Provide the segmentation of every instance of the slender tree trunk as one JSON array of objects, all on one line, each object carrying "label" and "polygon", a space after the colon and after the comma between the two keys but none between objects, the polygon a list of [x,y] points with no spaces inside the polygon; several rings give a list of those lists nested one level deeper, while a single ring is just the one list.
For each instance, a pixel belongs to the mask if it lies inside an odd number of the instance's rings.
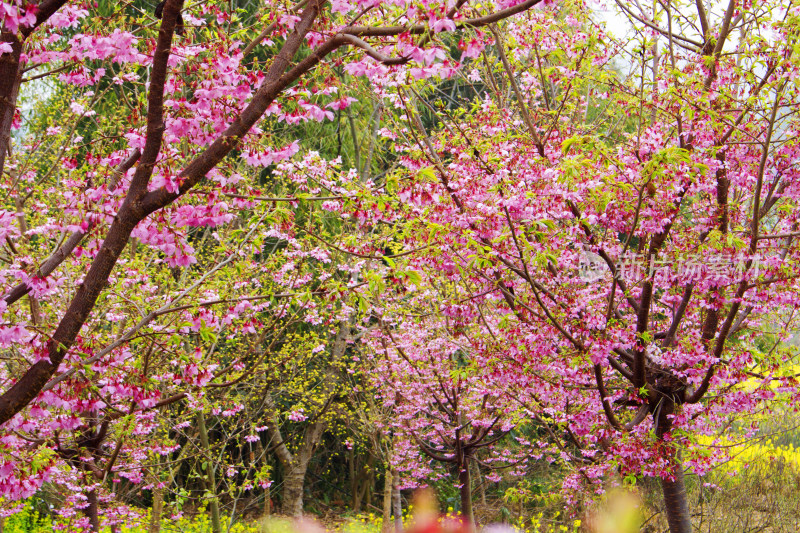
[{"label": "slender tree trunk", "polygon": [[472,504],[472,494],[470,470],[470,461],[468,456],[464,456],[462,463],[458,465],[459,471],[459,482],[461,486],[460,490],[461,508],[461,515],[463,522],[467,525],[470,530],[474,530],[474,518]]},{"label": "slender tree trunk", "polygon": [[84,513],[90,521],[91,531],[99,533],[100,529],[99,510],[98,499],[96,490],[91,490],[87,495],[88,506],[83,509]]},{"label": "slender tree trunk", "polygon": [[[263,515],[268,518],[271,514],[272,509],[271,507],[270,488],[269,486],[264,489],[264,508]],[[263,461],[264,463],[268,463],[268,457],[266,453],[260,439],[256,441],[256,452],[258,458],[254,464],[254,465],[258,463],[258,461]]]},{"label": "slender tree trunk", "polygon": [[[5,169],[5,160],[10,144],[10,132],[22,78],[21,58],[24,41],[32,32],[51,17],[66,1],[60,0],[48,2],[37,2],[36,21],[32,26],[22,27],[13,33],[9,31],[4,25],[0,25],[0,43],[10,45],[12,50],[8,53],[0,54],[0,177]],[[2,521],[0,521],[0,532],[2,532]]]},{"label": "slender tree trunk", "polygon": [[355,498],[358,508],[354,507],[354,511],[360,512],[362,505],[371,506],[372,496],[372,490],[375,482],[374,471],[374,456],[370,455],[365,465],[363,465],[357,479],[355,487],[359,494]]},{"label": "slender tree trunk", "polygon": [[221,525],[219,505],[217,497],[216,489],[215,466],[211,455],[207,429],[205,423],[204,415],[202,411],[198,411],[197,416],[199,436],[206,462],[206,481],[207,489],[211,496],[209,503],[209,507],[211,514],[211,524],[213,533],[221,533],[222,530]]},{"label": "slender tree trunk", "polygon": [[362,171],[361,170],[360,175],[363,181],[368,181],[370,177],[373,155],[378,135],[383,109],[383,104],[380,102],[374,107],[371,119],[372,126],[372,130]]},{"label": "slender tree trunk", "polygon": [[177,455],[173,460],[175,466],[167,469],[167,479],[163,486],[161,485],[160,476],[151,472],[152,482],[154,484],[153,493],[153,502],[151,510],[151,518],[147,533],[160,533],[161,519],[163,515],[164,503],[164,487],[168,487],[172,485],[181,466],[180,460],[187,447],[184,441]]},{"label": "slender tree trunk", "polygon": [[360,501],[364,503],[367,507],[372,505],[373,488],[375,481],[374,477],[374,473],[371,468],[367,473],[363,482],[364,483],[361,496],[360,497]]},{"label": "slender tree trunk", "polygon": [[476,460],[472,462],[475,468],[475,479],[479,489],[479,493],[481,501],[481,505],[485,507],[487,505],[485,485],[483,476],[481,472],[480,467]]},{"label": "slender tree trunk", "polygon": [[384,483],[383,512],[382,533],[390,533],[391,525],[392,503],[394,473],[389,463],[387,463],[386,467]]},{"label": "slender tree trunk", "polygon": [[393,471],[392,488],[392,502],[393,512],[395,519],[395,533],[403,533],[402,505],[401,496],[399,487],[400,481],[399,471]]},{"label": "slender tree trunk", "polygon": [[350,483],[351,505],[352,508],[357,514],[360,510],[361,504],[359,490],[358,480],[356,476],[356,461],[354,449],[348,449],[348,464]]}]

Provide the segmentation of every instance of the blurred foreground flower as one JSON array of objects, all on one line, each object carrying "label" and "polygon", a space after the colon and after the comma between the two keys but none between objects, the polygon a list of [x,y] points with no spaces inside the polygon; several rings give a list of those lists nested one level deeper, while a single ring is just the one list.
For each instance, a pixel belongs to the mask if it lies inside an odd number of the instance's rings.
[{"label": "blurred foreground flower", "polygon": [[440,513],[437,500],[435,494],[431,488],[423,488],[414,493],[412,508],[413,508],[413,517],[408,529],[408,533],[472,533],[474,529],[471,524],[450,515],[444,515]]},{"label": "blurred foreground flower", "polygon": [[641,500],[637,494],[629,490],[618,489],[609,491],[606,497],[590,514],[588,518],[588,530],[593,533],[637,533],[642,523],[641,506]]}]

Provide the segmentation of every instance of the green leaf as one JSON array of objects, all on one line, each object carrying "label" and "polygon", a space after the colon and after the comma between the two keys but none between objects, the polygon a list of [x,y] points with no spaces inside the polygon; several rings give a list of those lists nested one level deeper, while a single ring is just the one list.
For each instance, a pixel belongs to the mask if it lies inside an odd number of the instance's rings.
[{"label": "green leaf", "polygon": [[562,143],[562,147],[561,145],[562,153],[567,156],[569,152],[572,145],[579,141],[580,141],[580,137],[573,137],[565,139]]},{"label": "green leaf", "polygon": [[405,274],[409,281],[415,285],[419,286],[420,285],[422,281],[422,277],[421,276],[417,271],[413,270],[409,270],[405,272]]},{"label": "green leaf", "polygon": [[425,167],[427,168],[420,169],[417,173],[417,178],[425,179],[430,180],[434,180],[436,176],[434,167]]}]

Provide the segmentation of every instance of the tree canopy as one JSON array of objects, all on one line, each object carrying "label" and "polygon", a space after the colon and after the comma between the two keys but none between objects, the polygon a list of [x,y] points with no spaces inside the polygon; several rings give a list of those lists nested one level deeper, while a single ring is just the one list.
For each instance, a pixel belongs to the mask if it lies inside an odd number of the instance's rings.
[{"label": "tree canopy", "polygon": [[605,29],[595,6],[580,1],[338,0],[125,3],[46,1],[0,3],[0,126],[1,232],[0,498],[11,514],[29,497],[54,489],[68,528],[95,530],[132,521],[147,507],[156,526],[165,505],[179,512],[187,497],[209,508],[214,532],[220,531],[226,504],[233,524],[240,499],[258,494],[269,512],[272,482],[280,478],[282,511],[300,516],[309,472],[347,471],[351,507],[373,506],[376,472],[384,478],[383,517],[399,516],[401,489],[449,482],[466,523],[472,524],[474,487],[526,477],[539,464],[558,472],[564,500],[575,509],[612,485],[657,477],[671,533],[692,531],[685,474],[701,475],[728,457],[725,447],[707,446],[737,419],[797,400],[795,332],[799,297],[798,262],[800,4],[667,2],[614,6],[629,35],[616,37]]}]

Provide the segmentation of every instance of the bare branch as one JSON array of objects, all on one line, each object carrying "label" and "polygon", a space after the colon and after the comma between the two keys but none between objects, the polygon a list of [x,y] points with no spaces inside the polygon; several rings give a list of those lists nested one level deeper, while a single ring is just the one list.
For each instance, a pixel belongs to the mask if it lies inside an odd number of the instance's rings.
[{"label": "bare branch", "polygon": [[[340,32],[363,37],[395,36],[403,33],[407,33],[419,35],[427,32],[430,28],[426,25],[416,24],[414,25],[405,25],[381,27],[359,26],[350,26],[343,28]],[[525,12],[538,4],[543,0],[527,0],[516,5],[490,14],[482,17],[466,19],[456,25],[456,30],[487,26],[520,13]]]}]

